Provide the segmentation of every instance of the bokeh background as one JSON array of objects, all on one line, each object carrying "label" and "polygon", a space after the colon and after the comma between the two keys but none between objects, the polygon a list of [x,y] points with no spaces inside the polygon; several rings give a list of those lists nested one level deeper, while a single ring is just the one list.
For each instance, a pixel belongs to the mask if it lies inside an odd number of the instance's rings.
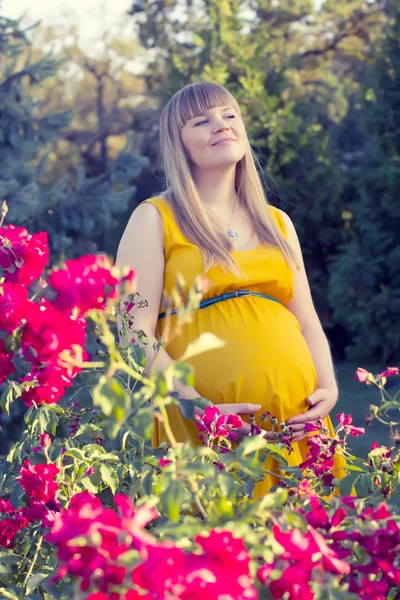
[{"label": "bokeh background", "polygon": [[[113,256],[130,215],[139,202],[164,188],[158,138],[158,122],[163,107],[174,92],[192,81],[213,80],[227,87],[240,102],[251,143],[260,161],[270,202],[289,213],[298,231],[315,304],[331,344],[341,391],[339,409],[352,413],[356,424],[361,425],[370,402],[378,403],[378,392],[353,380],[357,365],[376,373],[398,363],[400,342],[400,6],[398,0],[91,0],[0,0],[0,201],[6,200],[9,208],[6,222],[49,233],[53,262],[89,252],[106,252]],[[374,422],[364,437],[354,440],[355,449],[368,449],[373,440],[387,441],[381,427]],[[398,377],[388,381],[388,391],[398,389]]]}]

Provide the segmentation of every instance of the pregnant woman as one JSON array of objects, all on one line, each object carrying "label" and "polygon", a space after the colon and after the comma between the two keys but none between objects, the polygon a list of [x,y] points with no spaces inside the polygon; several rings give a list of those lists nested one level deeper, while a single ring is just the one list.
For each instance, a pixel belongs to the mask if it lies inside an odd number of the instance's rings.
[{"label": "pregnant woman", "polygon": [[[137,291],[148,306],[135,311],[134,329],[143,329],[149,340],[146,349],[148,370],[155,359],[154,345],[163,333],[166,321],[162,313],[162,294],[170,295],[180,274],[189,288],[198,275],[204,275],[209,283],[204,299],[213,299],[209,305],[194,312],[193,321],[158,352],[154,367],[162,370],[181,356],[188,345],[205,332],[211,332],[227,343],[221,348],[213,349],[191,359],[195,374],[194,388],[175,381],[175,389],[181,398],[192,399],[202,396],[210,400],[224,413],[246,414],[268,412],[291,425],[294,451],[287,457],[290,465],[300,465],[308,453],[305,421],[316,422],[320,416],[332,435],[333,430],[329,414],[337,402],[338,392],[329,346],[313,304],[297,234],[288,215],[268,204],[247,136],[239,105],[229,92],[217,83],[199,82],[184,87],[171,98],[162,113],[160,123],[160,140],[167,186],[164,192],[141,203],[131,217],[119,245],[117,263],[131,265],[137,273]],[[177,440],[200,444],[196,422],[184,418],[178,407],[170,406],[168,410],[171,428]],[[280,478],[268,473],[262,482],[256,484],[255,498],[265,494]],[[155,420],[153,446],[167,440],[162,423]],[[344,476],[342,456],[336,456],[334,476]],[[278,465],[271,457],[264,464],[266,469],[275,473]],[[239,434],[246,435],[250,429],[247,416]],[[172,315],[170,325],[172,329],[176,318]]]}]

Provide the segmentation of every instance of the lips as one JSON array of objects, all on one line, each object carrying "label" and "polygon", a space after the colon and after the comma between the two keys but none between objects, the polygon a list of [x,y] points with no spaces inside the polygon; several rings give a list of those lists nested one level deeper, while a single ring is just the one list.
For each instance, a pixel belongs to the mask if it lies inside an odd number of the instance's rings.
[{"label": "lips", "polygon": [[218,145],[224,142],[231,141],[237,141],[233,138],[231,137],[228,137],[224,138],[220,140],[213,144],[212,144],[213,146]]}]

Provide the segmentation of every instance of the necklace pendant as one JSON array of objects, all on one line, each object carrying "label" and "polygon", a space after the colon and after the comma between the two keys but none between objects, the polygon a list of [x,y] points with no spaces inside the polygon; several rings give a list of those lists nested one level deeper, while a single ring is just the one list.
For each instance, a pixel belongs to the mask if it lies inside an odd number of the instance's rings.
[{"label": "necklace pendant", "polygon": [[235,229],[231,228],[229,228],[227,232],[227,235],[231,238],[229,239],[235,240],[239,239],[239,234]]}]

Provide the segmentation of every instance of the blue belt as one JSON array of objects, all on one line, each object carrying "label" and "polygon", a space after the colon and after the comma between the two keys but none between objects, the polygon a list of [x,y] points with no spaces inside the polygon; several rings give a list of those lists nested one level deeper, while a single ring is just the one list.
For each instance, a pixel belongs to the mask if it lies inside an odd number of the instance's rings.
[{"label": "blue belt", "polygon": [[[279,300],[271,296],[264,294],[247,290],[239,290],[232,292],[230,292],[206,299],[201,301],[199,305],[200,310],[206,307],[219,302],[230,299],[245,296],[255,296],[264,298],[282,304]],[[158,315],[158,319],[162,319],[166,316],[167,312],[163,312]],[[168,313],[172,315],[177,314],[178,310],[174,309]]]}]

